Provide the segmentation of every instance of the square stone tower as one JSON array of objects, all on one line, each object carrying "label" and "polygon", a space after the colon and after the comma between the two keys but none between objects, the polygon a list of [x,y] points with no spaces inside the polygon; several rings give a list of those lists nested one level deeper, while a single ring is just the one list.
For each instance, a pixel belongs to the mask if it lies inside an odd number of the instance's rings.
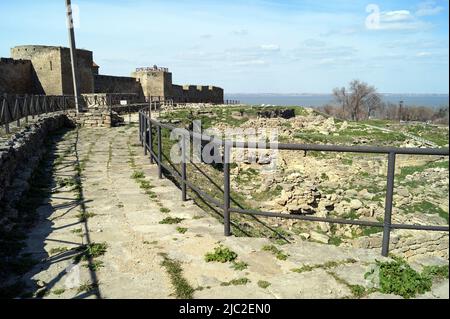
[{"label": "square stone tower", "polygon": [[134,71],[131,76],[139,80],[141,84],[145,97],[149,100],[164,100],[169,99],[173,97],[172,86],[172,75],[167,68],[163,68],[155,66],[151,67],[139,68]]},{"label": "square stone tower", "polygon": [[[33,84],[37,92],[48,95],[73,95],[73,87],[71,66],[70,53],[69,48],[50,46],[28,45],[30,46],[19,46],[11,49],[11,57],[16,60],[30,60],[33,68]],[[90,93],[94,92],[93,61],[93,52],[85,50],[77,50],[78,74],[80,93]]]}]

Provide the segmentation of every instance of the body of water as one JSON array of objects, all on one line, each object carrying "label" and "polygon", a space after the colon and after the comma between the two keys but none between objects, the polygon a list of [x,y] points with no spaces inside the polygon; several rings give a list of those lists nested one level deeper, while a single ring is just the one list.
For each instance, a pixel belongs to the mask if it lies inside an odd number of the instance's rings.
[{"label": "body of water", "polygon": [[[289,95],[275,94],[225,94],[225,100],[238,100],[242,103],[256,105],[266,104],[270,105],[289,106],[319,107],[328,104],[333,104],[333,96],[330,94],[293,94]],[[382,98],[384,102],[389,102],[397,104],[401,101],[404,101],[404,104],[408,106],[424,106],[436,108],[444,106],[449,106],[449,94],[427,94],[423,95],[405,94],[382,94]]]}]

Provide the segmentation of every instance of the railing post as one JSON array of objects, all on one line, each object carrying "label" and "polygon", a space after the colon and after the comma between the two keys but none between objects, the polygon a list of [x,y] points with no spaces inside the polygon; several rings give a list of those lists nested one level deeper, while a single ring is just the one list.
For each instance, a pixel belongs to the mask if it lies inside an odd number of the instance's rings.
[{"label": "railing post", "polygon": [[8,133],[9,135],[10,131],[9,123],[11,119],[10,118],[10,111],[9,102],[6,101],[6,97],[5,97],[3,105],[4,105],[3,109],[5,122],[5,131],[7,135]]},{"label": "railing post", "polygon": [[36,98],[36,106],[35,104],[36,114],[39,119],[41,114],[42,108],[40,99],[40,95],[37,95]]},{"label": "railing post", "polygon": [[382,249],[382,256],[388,257],[389,252],[390,236],[392,220],[393,195],[394,188],[395,170],[396,155],[394,152],[390,152],[388,156],[387,184],[386,195],[385,207],[384,224],[383,236]]},{"label": "railing post", "polygon": [[151,120],[151,116],[150,115],[149,122],[149,146],[150,160],[150,164],[154,164],[153,151],[153,125]]},{"label": "railing post", "polygon": [[25,95],[24,100],[23,106],[24,110],[25,119],[25,123],[28,123],[29,108],[28,105],[28,95]]},{"label": "railing post", "polygon": [[141,146],[143,146],[142,133],[142,112],[137,113],[139,114],[139,141],[141,142]]},{"label": "railing post", "polygon": [[229,208],[230,210],[230,155],[231,147],[225,140],[224,151],[224,161],[223,165],[224,171],[224,214],[224,236],[231,236],[230,213]]},{"label": "railing post", "polygon": [[1,119],[4,119],[5,121],[5,131],[8,135],[9,131],[9,126],[6,113],[6,95],[4,95],[4,96],[0,112],[0,122],[1,124]]},{"label": "railing post", "polygon": [[[31,111],[31,115],[33,120],[34,120],[36,111],[36,105],[34,100],[34,96],[31,96],[31,106],[30,104]],[[36,98],[38,98],[37,96]]]},{"label": "railing post", "polygon": [[187,145],[186,144],[186,137],[183,133],[182,137],[181,156],[182,156],[181,169],[181,176],[182,182],[181,180],[182,196],[182,201],[187,201],[187,191],[186,187],[187,173],[187,160],[188,160],[186,152]]},{"label": "railing post", "polygon": [[48,96],[44,96],[44,102],[43,100],[44,106],[44,111],[46,115],[48,112],[47,97]]},{"label": "railing post", "polygon": [[158,150],[158,160],[157,158],[158,166],[158,175],[159,179],[161,179],[163,178],[162,169],[162,141],[161,130],[161,126],[158,125],[157,128],[157,132]]},{"label": "railing post", "polygon": [[18,117],[16,119],[16,123],[17,127],[20,127],[20,123],[21,113],[19,107],[19,103],[18,99],[19,99],[17,95],[16,98],[14,108],[14,116]]},{"label": "railing post", "polygon": [[148,119],[146,115],[147,114],[143,112],[143,131],[144,149],[144,154],[146,157],[148,148],[147,141],[147,133],[148,123]]}]

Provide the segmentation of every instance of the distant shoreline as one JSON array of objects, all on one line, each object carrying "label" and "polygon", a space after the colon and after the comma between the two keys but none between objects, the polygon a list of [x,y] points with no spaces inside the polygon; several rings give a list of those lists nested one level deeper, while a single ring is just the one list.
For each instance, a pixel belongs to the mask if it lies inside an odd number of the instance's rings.
[{"label": "distant shoreline", "polygon": [[[230,93],[225,95],[225,100],[238,100],[242,103],[259,105],[264,104],[286,106],[292,106],[296,105],[301,106],[319,107],[328,104],[333,104],[334,100],[332,94],[296,93],[288,94],[266,93]],[[449,106],[449,94],[420,94],[408,93],[404,94],[390,93],[381,93],[383,101],[397,104],[402,100],[406,106],[423,106],[436,108]]]}]

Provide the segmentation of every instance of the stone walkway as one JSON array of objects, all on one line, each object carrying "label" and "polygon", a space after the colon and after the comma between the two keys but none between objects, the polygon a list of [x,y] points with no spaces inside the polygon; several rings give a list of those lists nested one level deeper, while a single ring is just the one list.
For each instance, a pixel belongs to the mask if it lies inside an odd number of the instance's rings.
[{"label": "stone walkway", "polygon": [[[341,248],[307,242],[293,245],[275,246],[288,256],[286,260],[279,259],[271,252],[261,249],[267,245],[274,245],[268,239],[224,237],[222,225],[190,201],[182,203],[180,191],[168,179],[158,180],[156,165],[150,165],[137,140],[137,125],[128,127],[108,129],[84,129],[69,132],[57,145],[57,152],[60,156],[55,171],[55,179],[59,180],[49,201],[39,209],[40,222],[30,234],[26,251],[41,261],[32,271],[23,277],[40,289],[39,296],[46,298],[179,298],[183,277],[194,290],[193,298],[355,298],[355,284],[369,288],[371,283],[363,278],[376,260],[382,260],[378,252],[359,249]],[[235,270],[232,263],[205,262],[205,254],[214,250],[220,243],[237,253],[237,261],[249,265],[245,270]],[[433,291],[423,297],[448,297],[448,280],[434,287]],[[90,247],[90,253],[78,263],[74,262],[81,246]],[[61,181],[76,177],[79,172],[82,177],[79,187]],[[363,297],[374,298],[399,298],[395,296],[374,293]],[[159,224],[168,217],[181,219],[178,224]],[[300,272],[291,271],[304,266],[313,266]],[[173,276],[174,264],[179,271]],[[140,176],[139,171],[145,172],[145,176]]]}]

